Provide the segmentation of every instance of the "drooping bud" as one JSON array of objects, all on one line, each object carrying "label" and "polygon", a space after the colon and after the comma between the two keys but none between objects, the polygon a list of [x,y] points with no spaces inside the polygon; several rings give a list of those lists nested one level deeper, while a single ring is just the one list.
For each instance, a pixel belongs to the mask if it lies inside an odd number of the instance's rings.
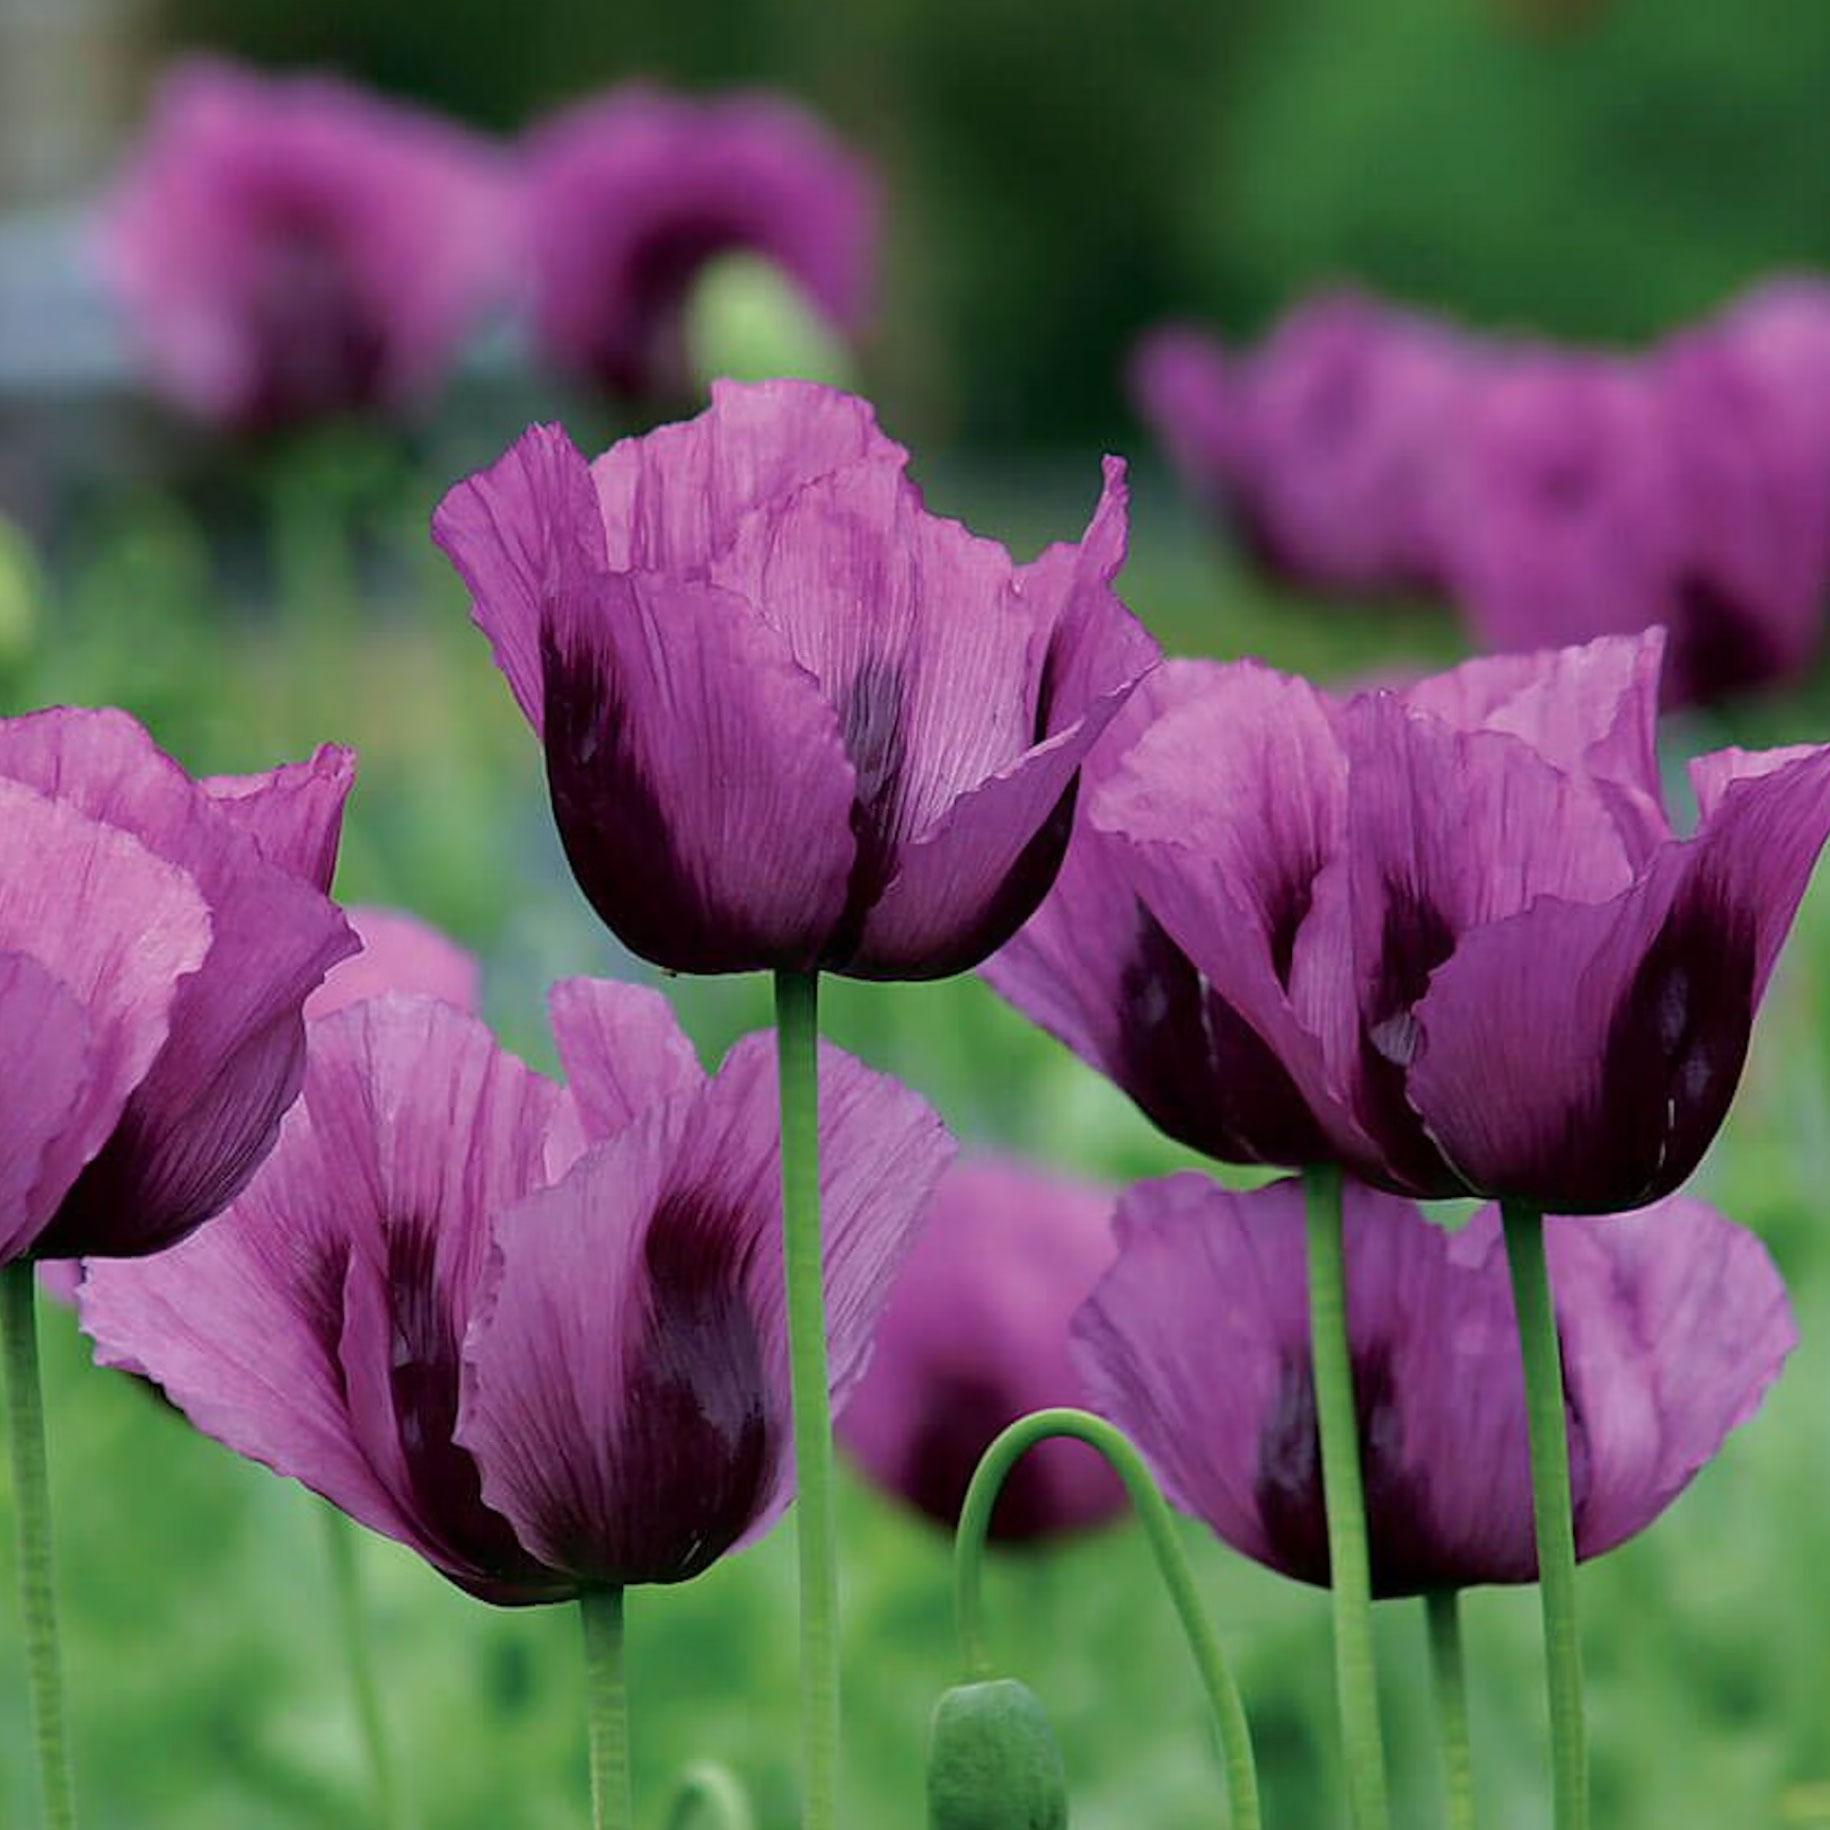
[{"label": "drooping bud", "polygon": [[1066,1830],[1069,1815],[1066,1779],[1060,1750],[1039,1698],[1026,1685],[1012,1678],[956,1686],[941,1698],[933,1719],[928,1770],[929,1830]]}]

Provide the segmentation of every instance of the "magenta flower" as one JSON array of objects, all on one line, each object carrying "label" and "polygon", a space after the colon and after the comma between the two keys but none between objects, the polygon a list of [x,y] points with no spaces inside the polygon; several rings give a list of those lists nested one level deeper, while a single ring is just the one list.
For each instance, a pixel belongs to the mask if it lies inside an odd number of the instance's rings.
[{"label": "magenta flower", "polygon": [[1109,588],[1125,552],[1122,468],[1109,459],[1104,492],[1083,540],[1017,566],[1000,547],[925,511],[901,448],[881,435],[865,402],[810,383],[719,384],[707,414],[616,445],[590,467],[556,427],[531,430],[500,462],[447,494],[433,531],[470,586],[476,614],[523,711],[543,740],[555,818],[575,875],[600,916],[637,953],[672,971],[828,970],[869,978],[934,978],[969,968],[1014,932],[1049,888],[1066,844],[1082,757],[1155,657],[1154,645]]},{"label": "magenta flower", "polygon": [[271,1146],[279,1120],[298,1092],[303,1056],[302,1002],[326,971],[355,945],[339,912],[324,894],[353,766],[349,753],[325,747],[312,760],[263,775],[201,784],[186,776],[125,713],[61,708],[0,721],[0,787],[11,863],[0,895],[7,1058],[13,1064],[6,1161],[0,1164],[0,1259],[157,1252],[214,1214],[237,1193]]},{"label": "magenta flower", "polygon": [[[773,1059],[765,1036],[745,1038],[709,1080],[656,993],[581,979],[555,987],[551,1008],[569,1091],[502,1054],[482,1024],[443,1001],[387,995],[315,1021],[305,1091],[270,1162],[224,1221],[153,1260],[88,1266],[79,1302],[100,1361],[149,1376],[206,1433],[314,1489],[362,1522],[411,1546],[460,1587],[501,1605],[572,1599],[587,1585],[680,1581],[769,1528],[791,1493]],[[843,1394],[856,1382],[887,1284],[950,1149],[935,1115],[904,1089],[830,1050],[823,1059],[821,1140],[832,1385]]]},{"label": "magenta flower", "polygon": [[[1068,1322],[1113,1257],[1110,1219],[1115,1191],[1039,1171],[1012,1159],[960,1162],[943,1179],[926,1224],[900,1273],[878,1331],[869,1370],[838,1421],[837,1438],[868,1478],[947,1528],[954,1526],[978,1460],[1005,1426],[1034,1410],[1086,1401],[1069,1356]],[[1010,1543],[1033,1540],[1100,1525],[1128,1504],[1122,1482],[1105,1461],[1081,1443],[1057,1439],[1028,1451],[1006,1480],[990,1521],[990,1536]]]},{"label": "magenta flower", "polygon": [[[1117,1210],[1118,1259],[1075,1322],[1076,1359],[1100,1409],[1137,1441],[1175,1505],[1201,1518],[1242,1554],[1296,1579],[1327,1585],[1329,1561],[1310,1361],[1301,1187],[1292,1179],[1241,1195],[1186,1173],[1132,1189]],[[1359,1421],[1373,1595],[1387,1597],[1481,1584],[1532,1582],[1537,1575],[1523,1381],[1498,1211],[1487,1207],[1455,1234],[1430,1223],[1411,1203],[1348,1183],[1345,1207],[1349,1339]],[[1797,1339],[1783,1284],[1759,1241],[1700,1202],[1675,1196],[1635,1216],[1556,1220],[1545,1235],[1565,1377],[1577,1557],[1596,1557],[1649,1526],[1754,1410]]]},{"label": "magenta flower", "polygon": [[1246,409],[1238,364],[1218,338],[1191,324],[1171,323],[1156,327],[1138,338],[1127,361],[1127,385],[1134,409],[1164,450],[1175,473],[1191,497],[1218,520],[1232,521],[1247,459]]},{"label": "magenta flower", "polygon": [[[1693,836],[1677,837],[1662,810],[1653,740],[1661,637],[1656,634],[1549,654],[1478,661],[1408,688],[1339,699],[1253,663],[1229,664],[1153,722],[1089,799],[1088,824],[1119,843],[1095,851],[1202,978],[1207,1024],[1252,1031],[1282,1071],[1263,1096],[1272,1116],[1230,1153],[1256,1160],[1333,1160],[1399,1193],[1509,1197],[1552,1212],[1628,1210],[1674,1190],[1693,1169],[1723,1120],[1745,1057],[1753,1017],[1830,822],[1830,748],[1706,755],[1690,765],[1701,813]],[[1046,1021],[1110,967],[1095,966],[1074,992],[1039,992],[1051,947],[1072,946],[1073,903],[1043,917],[1060,940],[1031,948],[1002,988]],[[1090,928],[1095,961],[1116,950],[1111,907]],[[1286,1087],[1299,1091],[1322,1146],[1292,1128]],[[1115,1047],[1149,1046],[1121,1005]]]},{"label": "magenta flower", "polygon": [[442,378],[478,316],[503,290],[506,192],[495,154],[455,127],[323,77],[273,79],[212,59],[180,64],[161,85],[148,133],[105,208],[103,254],[155,381],[175,402],[196,416],[244,430],[265,429],[371,405],[394,410],[424,395]]},{"label": "magenta flower", "polygon": [[683,320],[691,283],[711,258],[734,250],[756,253],[774,262],[839,333],[856,337],[871,310],[877,227],[877,186],[867,164],[812,117],[785,100],[759,93],[696,101],[637,84],[585,102],[532,131],[526,142],[522,189],[535,335],[556,364],[617,394],[653,400],[681,399],[690,384]]}]

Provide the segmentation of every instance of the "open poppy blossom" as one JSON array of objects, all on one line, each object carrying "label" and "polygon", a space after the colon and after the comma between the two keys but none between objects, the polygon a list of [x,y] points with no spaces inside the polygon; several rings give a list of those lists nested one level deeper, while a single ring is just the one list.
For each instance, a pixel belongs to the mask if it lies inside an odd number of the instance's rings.
[{"label": "open poppy blossom", "polygon": [[182,408],[241,430],[261,430],[361,408],[399,409],[441,380],[477,317],[503,291],[506,187],[495,155],[460,129],[325,77],[272,78],[218,60],[193,58],[177,66],[161,85],[149,130],[105,208],[102,252],[155,380]]},{"label": "open poppy blossom", "polygon": [[1157,655],[1154,644],[1109,588],[1125,552],[1123,467],[1109,459],[1104,491],[1084,538],[1019,566],[999,546],[925,510],[902,449],[883,436],[864,401],[812,383],[719,384],[706,414],[617,445],[589,466],[558,428],[534,428],[493,467],[451,490],[435,515],[434,533],[470,586],[476,617],[544,749],[555,818],[576,878],[601,917],[637,953],[670,971],[827,970],[867,978],[931,978],[969,969],[1016,931],[1052,883],[1069,835],[1081,759]]},{"label": "open poppy blossom", "polygon": [[[1100,1410],[1135,1439],[1173,1499],[1248,1557],[1304,1582],[1328,1584],[1329,1555],[1310,1353],[1302,1188],[1293,1179],[1241,1194],[1189,1173],[1134,1187],[1117,1209],[1118,1259],[1075,1322],[1076,1360]],[[1487,1207],[1455,1234],[1433,1224],[1410,1202],[1347,1183],[1344,1208],[1348,1311],[1373,1594],[1387,1597],[1481,1584],[1533,1582],[1537,1576],[1523,1374],[1498,1212]],[[1595,1557],[1650,1526],[1756,1408],[1797,1338],[1783,1283],[1756,1237],[1682,1195],[1630,1216],[1560,1219],[1545,1230],[1565,1378],[1577,1556]]]},{"label": "open poppy blossom", "polygon": [[198,783],[120,711],[58,708],[0,721],[0,784],[9,860],[0,894],[0,1008],[11,1066],[6,1162],[0,1171],[0,1259],[158,1252],[221,1210],[266,1155],[303,1074],[305,997],[356,942],[326,893],[354,759],[336,748],[264,775]]},{"label": "open poppy blossom", "polygon": [[[441,1000],[386,995],[315,1020],[305,1091],[268,1166],[220,1225],[136,1265],[87,1264],[78,1304],[101,1361],[150,1377],[206,1433],[314,1489],[360,1521],[411,1546],[460,1587],[502,1605],[572,1599],[586,1586],[683,1580],[770,1527],[792,1496],[773,1061],[767,1036],[743,1040],[708,1079],[658,994],[628,986],[570,980],[553,991],[553,1023],[570,1084],[562,1089],[502,1052],[480,1022]],[[937,1119],[915,1096],[830,1049],[823,1058],[821,1146],[832,1383],[841,1394],[855,1384],[888,1282],[951,1147]]]},{"label": "open poppy blossom", "polygon": [[[1339,698],[1254,663],[1226,664],[1148,725],[1089,799],[1087,824],[1113,841],[1090,850],[1199,976],[1204,1023],[1257,1037],[1279,1070],[1255,1113],[1239,1100],[1199,1147],[1256,1161],[1339,1161],[1367,1181],[1409,1194],[1506,1196],[1551,1212],[1621,1212],[1673,1191],[1695,1167],[1724,1118],[1746,1055],[1753,1017],[1830,824],[1830,748],[1714,753],[1690,765],[1701,813],[1693,835],[1678,837],[1663,811],[1653,742],[1661,636],[1658,632],[1560,652],[1478,661],[1404,689]],[[1067,974],[1042,949],[1024,946],[1000,988],[1050,1022]],[[1120,1002],[1094,1055],[1148,1044],[1134,1024],[1162,1018],[1156,1003]],[[1112,959],[1125,898],[1112,891],[1088,942],[1097,961]],[[1068,956],[1078,924],[1072,902],[1042,919]],[[1300,1094],[1308,1134],[1286,1094]]]},{"label": "open poppy blossom", "polygon": [[684,321],[692,282],[712,258],[741,250],[772,261],[838,333],[857,336],[871,309],[877,236],[877,185],[866,163],[813,117],[784,99],[756,92],[700,100],[633,83],[577,105],[535,128],[524,141],[520,203],[525,216],[534,335],[559,366],[619,395],[666,401],[684,396],[690,375]]},{"label": "open poppy blossom", "polygon": [[[1018,1160],[961,1160],[942,1179],[923,1231],[901,1269],[877,1333],[868,1371],[837,1422],[838,1440],[870,1479],[949,1530],[956,1524],[972,1476],[986,1449],[1004,1428],[1035,1409],[1084,1403],[1081,1381],[1069,1358],[1068,1322],[1114,1255],[1109,1221],[1116,1191],[1037,1169]],[[989,1522],[994,1541],[1028,1542],[1096,1526],[1127,1508],[1123,1482],[1102,1458],[1082,1443],[1051,1439],[1028,1451],[1007,1476]]]}]

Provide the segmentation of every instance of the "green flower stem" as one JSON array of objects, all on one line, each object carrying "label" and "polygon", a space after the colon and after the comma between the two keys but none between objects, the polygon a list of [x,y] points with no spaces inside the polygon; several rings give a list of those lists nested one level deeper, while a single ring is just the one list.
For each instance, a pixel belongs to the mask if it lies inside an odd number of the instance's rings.
[{"label": "green flower stem", "polygon": [[982,1681],[992,1676],[983,1627],[981,1568],[991,1513],[1008,1472],[1032,1445],[1051,1436],[1069,1437],[1085,1442],[1102,1454],[1122,1479],[1138,1513],[1196,1663],[1218,1731],[1225,1767],[1233,1830],[1259,1830],[1261,1822],[1257,1775],[1246,1714],[1217,1638],[1205,1614],[1168,1507],[1146,1465],[1127,1437],[1108,1421],[1076,1408],[1052,1408],[1028,1415],[1007,1427],[985,1452],[969,1486],[958,1524],[955,1561],[957,1626],[967,1681]]},{"label": "green flower stem", "polygon": [[803,1785],[803,1830],[836,1830],[840,1733],[840,1683],[834,1457],[826,1340],[819,1181],[817,973],[777,972],[775,982],[780,1093],[784,1250],[797,1499],[796,1512],[800,1594]]},{"label": "green flower stem", "polygon": [[1544,1247],[1542,1214],[1531,1208],[1507,1201],[1501,1210],[1524,1368],[1532,1479],[1534,1520],[1544,1632],[1553,1773],[1554,1822],[1558,1830],[1587,1830],[1589,1819],[1586,1737],[1575,1591],[1575,1550],[1561,1353]]},{"label": "green flower stem", "polygon": [[1389,1830],[1390,1818],[1372,1632],[1370,1575],[1356,1408],[1347,1324],[1341,1171],[1325,1164],[1304,1170],[1308,1278],[1313,1384],[1321,1450],[1333,1613],[1337,1695],[1352,1822],[1356,1830]]},{"label": "green flower stem", "polygon": [[1458,1589],[1432,1590],[1425,1597],[1429,1646],[1444,1773],[1446,1830],[1475,1830],[1476,1820],[1471,1749]]},{"label": "green flower stem", "polygon": [[733,1775],[722,1766],[709,1761],[693,1763],[683,1774],[667,1819],[667,1830],[755,1830],[755,1818],[746,1793]]},{"label": "green flower stem", "polygon": [[363,1603],[358,1562],[360,1530],[348,1516],[327,1502],[319,1505],[341,1645],[357,1717],[369,1763],[374,1791],[374,1821],[378,1830],[393,1830],[400,1821],[399,1802],[374,1665],[366,1610]]},{"label": "green flower stem", "polygon": [[605,1585],[587,1588],[580,1596],[585,1661],[588,1744],[594,1830],[631,1830],[634,1822],[630,1769],[623,1588]]},{"label": "green flower stem", "polygon": [[36,1332],[36,1273],[29,1259],[0,1266],[0,1338],[3,1342],[12,1477],[18,1548],[18,1576],[26,1662],[39,1765],[45,1830],[73,1830],[76,1821],[66,1735],[54,1595],[48,1477]]}]

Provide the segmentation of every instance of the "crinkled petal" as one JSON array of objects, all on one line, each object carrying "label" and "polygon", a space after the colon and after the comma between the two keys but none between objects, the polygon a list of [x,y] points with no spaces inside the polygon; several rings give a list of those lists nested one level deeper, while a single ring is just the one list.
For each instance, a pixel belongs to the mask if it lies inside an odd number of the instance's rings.
[{"label": "crinkled petal", "polygon": [[[121,1091],[93,1085],[94,1038],[84,1006],[42,965],[24,953],[0,953],[0,1053],[16,1069],[9,1078],[7,1122],[0,1130],[0,1264],[9,1263],[30,1248],[46,1200],[60,1193],[61,1171],[45,1174],[46,1160],[68,1136],[73,1116],[95,1106],[95,1094]],[[103,1103],[90,1124],[107,1122],[109,1108]]]},{"label": "crinkled petal", "polygon": [[706,1079],[690,1039],[685,1035],[664,996],[649,988],[611,981],[576,978],[556,982],[548,996],[550,1018],[571,1097],[580,1112],[589,1142],[598,1144],[625,1128],[643,1112],[680,1093],[698,1090]]},{"label": "crinkled petal", "polygon": [[1407,1098],[1468,1187],[1562,1211],[1622,1212],[1672,1192],[1693,1170],[1724,1118],[1744,1062],[1755,1008],[1830,826],[1830,751],[1818,750],[1726,786],[1696,838],[1662,847],[1643,877],[1611,902],[1585,906],[1547,898],[1521,915],[1465,935],[1415,1010],[1422,1047],[1407,1074]]},{"label": "crinkled petal", "polygon": [[199,784],[235,821],[251,833],[268,862],[329,894],[334,875],[345,802],[355,779],[355,752],[339,745],[321,745],[311,758],[256,775],[203,778]]},{"label": "crinkled petal", "polygon": [[669,970],[710,971],[812,967],[839,918],[856,849],[852,831],[854,778],[832,709],[777,635],[723,592],[644,576],[609,575],[560,595],[544,652],[547,768],[556,822],[578,881],[602,918],[634,951]]},{"label": "crinkled petal", "polygon": [[713,560],[733,543],[747,514],[835,471],[864,462],[900,468],[908,454],[879,430],[870,404],[844,392],[809,382],[783,379],[754,383],[714,380],[711,407],[696,418],[618,442],[591,466],[611,569],[661,572],[696,580],[708,579]]},{"label": "crinkled petal", "polygon": [[433,513],[432,534],[462,577],[472,597],[473,619],[488,638],[497,663],[536,734],[544,730],[547,683],[543,643],[550,606],[560,594],[604,569],[606,542],[587,463],[560,427],[532,426],[494,465],[453,486]]},{"label": "crinkled petal", "polygon": [[[547,1563],[587,1580],[627,1583],[683,1580],[768,1527],[787,1503],[791,1478],[773,1040],[761,1035],[741,1042],[708,1086],[652,1107],[580,1161],[562,1183],[502,1215],[497,1272],[466,1352],[469,1373],[458,1434],[484,1469],[484,1494]],[[946,1159],[946,1138],[931,1110],[895,1084],[825,1050],[821,1078],[821,1141],[830,1373],[836,1396],[855,1383],[893,1269]]]},{"label": "crinkled petal", "polygon": [[1699,1201],[1676,1195],[1633,1215],[1550,1223],[1546,1233],[1572,1416],[1579,1421],[1586,1481],[1575,1517],[1578,1555],[1599,1555],[1649,1526],[1719,1449],[1728,1433],[1750,1419],[1798,1338],[1783,1283],[1761,1241]]}]

